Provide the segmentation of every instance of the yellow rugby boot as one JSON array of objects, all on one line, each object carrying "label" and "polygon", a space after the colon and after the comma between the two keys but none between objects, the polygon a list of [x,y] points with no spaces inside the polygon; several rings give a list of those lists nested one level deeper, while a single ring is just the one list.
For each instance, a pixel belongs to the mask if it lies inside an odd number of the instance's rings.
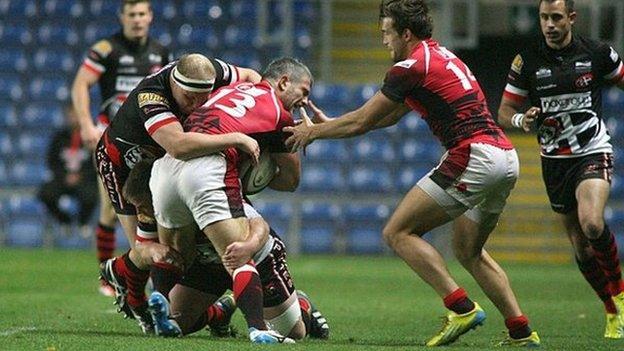
[{"label": "yellow rugby boot", "polygon": [[475,302],[475,306],[473,310],[464,314],[458,314],[452,311],[450,311],[445,317],[444,323],[440,332],[429,340],[426,344],[429,347],[446,345],[451,343],[458,339],[462,335],[470,330],[475,328],[483,323],[486,318],[486,315],[482,308]]},{"label": "yellow rugby boot", "polygon": [[524,338],[515,339],[508,336],[496,346],[526,347],[530,347],[531,348],[536,347],[540,347],[541,343],[540,339],[536,331],[533,331],[530,335]]},{"label": "yellow rugby boot", "polygon": [[621,321],[618,314],[606,313],[606,323],[604,337],[611,339],[619,339],[624,338],[624,333],[622,327]]}]

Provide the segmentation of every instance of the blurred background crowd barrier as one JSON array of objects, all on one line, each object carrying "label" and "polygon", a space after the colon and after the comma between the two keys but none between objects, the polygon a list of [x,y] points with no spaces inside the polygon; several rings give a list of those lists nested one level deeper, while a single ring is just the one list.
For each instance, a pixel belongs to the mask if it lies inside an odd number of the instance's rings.
[{"label": "blurred background crowd barrier", "polygon": [[[36,197],[36,188],[50,176],[44,162],[51,135],[65,122],[62,106],[68,99],[72,80],[90,44],[119,30],[117,19],[118,2],[109,0],[0,0],[0,246],[33,247],[91,248],[94,238],[62,233]],[[170,47],[175,57],[188,52],[199,52],[259,70],[274,57],[286,54],[298,57],[311,67],[316,79],[311,99],[331,115],[336,115],[359,106],[376,92],[390,63],[388,52],[382,47],[377,23],[378,1],[360,0],[152,0],[154,14],[151,35]],[[399,199],[436,163],[443,151],[419,116],[410,113],[395,126],[354,139],[335,141],[317,141],[307,148],[300,188],[294,195],[265,191],[254,199],[256,206],[283,237],[293,253],[389,253],[381,238],[381,228]],[[434,38],[457,53],[470,67],[484,88],[492,111],[496,112],[510,62],[522,44],[539,34],[536,0],[438,0],[432,2],[434,21]],[[537,142],[534,136],[512,134],[521,159],[521,177],[499,226],[488,244],[489,250],[499,259],[548,262],[571,262],[572,256],[563,229],[554,220],[541,179]],[[620,54],[624,54],[624,1],[578,0],[576,32],[611,43]],[[607,219],[620,241],[624,232],[624,161],[619,159],[624,137],[624,92],[612,88],[604,93],[604,112],[616,149],[616,169]],[[94,115],[99,97],[94,88],[91,95]],[[434,242],[448,234],[443,229],[430,237]],[[119,229],[117,237],[123,244],[123,235]],[[76,205],[67,200],[68,209]]]}]

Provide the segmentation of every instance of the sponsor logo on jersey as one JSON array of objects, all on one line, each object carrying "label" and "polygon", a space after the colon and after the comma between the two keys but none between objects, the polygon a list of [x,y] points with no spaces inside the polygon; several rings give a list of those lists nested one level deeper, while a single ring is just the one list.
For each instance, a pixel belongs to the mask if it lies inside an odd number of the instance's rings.
[{"label": "sponsor logo on jersey", "polygon": [[407,60],[401,61],[396,63],[394,66],[396,66],[408,69],[418,61],[415,59],[409,59]]},{"label": "sponsor logo on jersey", "polygon": [[566,94],[541,98],[542,113],[550,113],[555,112],[570,111],[587,108],[591,108],[592,104],[591,92],[582,92],[584,93]]},{"label": "sponsor logo on jersey", "polygon": [[129,55],[122,55],[119,59],[119,64],[126,65],[130,65],[134,64],[134,57]]},{"label": "sponsor logo on jersey", "polygon": [[121,67],[123,68],[119,68],[117,72],[120,74],[135,74],[138,72],[138,68],[134,67]]},{"label": "sponsor logo on jersey", "polygon": [[516,55],[512,63],[511,67],[512,71],[517,72],[515,73],[521,74],[522,68],[524,63],[522,58],[520,54]]},{"label": "sponsor logo on jersey", "polygon": [[157,54],[149,54],[148,58],[150,62],[154,62],[154,63],[163,61],[162,60],[162,56]]},{"label": "sponsor logo on jersey", "polygon": [[134,76],[118,76],[116,79],[115,89],[118,91],[123,92],[129,92],[136,87],[143,78],[144,77]]},{"label": "sponsor logo on jersey", "polygon": [[555,88],[558,86],[555,84],[547,84],[549,85],[542,86],[538,86],[537,85],[536,90],[539,91]]},{"label": "sponsor logo on jersey", "polygon": [[551,69],[542,67],[543,68],[538,69],[535,74],[537,79],[551,77],[552,75]]},{"label": "sponsor logo on jersey", "polygon": [[137,98],[138,102],[139,108],[149,105],[161,105],[169,107],[169,101],[162,95],[150,92],[146,92],[144,93],[139,93]]},{"label": "sponsor logo on jersey", "polygon": [[578,68],[591,68],[592,66],[592,62],[590,61],[586,61],[582,62],[575,62],[575,67]]},{"label": "sponsor logo on jersey", "polygon": [[591,72],[582,75],[578,78],[575,81],[575,86],[580,89],[585,88],[586,88],[590,85],[593,80],[593,75]]},{"label": "sponsor logo on jersey", "polygon": [[615,63],[618,61],[619,57],[617,53],[613,48],[614,47],[610,47],[610,56],[611,60]]}]

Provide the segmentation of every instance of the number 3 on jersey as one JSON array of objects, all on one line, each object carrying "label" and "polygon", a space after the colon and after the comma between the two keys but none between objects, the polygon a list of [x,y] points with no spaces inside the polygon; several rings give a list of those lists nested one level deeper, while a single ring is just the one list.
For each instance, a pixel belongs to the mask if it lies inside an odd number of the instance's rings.
[{"label": "number 3 on jersey", "polygon": [[[219,109],[231,116],[236,118],[240,118],[244,117],[246,113],[256,105],[256,97],[266,94],[268,92],[257,88],[250,84],[242,84],[232,88],[225,88],[220,90],[218,94],[212,97],[203,107],[211,107],[214,103],[214,107]],[[233,106],[224,105],[224,100],[233,104]],[[228,99],[220,100],[229,95],[230,95]],[[215,104],[218,100],[220,102]]]}]

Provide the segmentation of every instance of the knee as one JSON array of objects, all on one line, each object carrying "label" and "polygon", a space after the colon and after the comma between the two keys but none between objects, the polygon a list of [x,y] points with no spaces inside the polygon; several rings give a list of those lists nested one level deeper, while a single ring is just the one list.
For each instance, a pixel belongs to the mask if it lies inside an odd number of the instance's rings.
[{"label": "knee", "polygon": [[581,228],[584,234],[587,238],[594,239],[600,237],[604,229],[604,221],[600,218],[593,218],[589,219],[581,220]]},{"label": "knee", "polygon": [[306,329],[304,324],[303,321],[299,320],[293,327],[288,335],[288,337],[289,337],[295,340],[299,340],[303,339],[306,335]]},{"label": "knee", "polygon": [[462,266],[467,267],[472,266],[476,262],[481,259],[482,250],[474,250],[462,247],[454,247],[454,254],[456,258],[462,265]]},{"label": "knee", "polygon": [[389,247],[393,249],[397,247],[399,244],[404,233],[401,233],[401,232],[388,227],[389,226],[385,226],[382,232],[382,236],[384,241]]}]

